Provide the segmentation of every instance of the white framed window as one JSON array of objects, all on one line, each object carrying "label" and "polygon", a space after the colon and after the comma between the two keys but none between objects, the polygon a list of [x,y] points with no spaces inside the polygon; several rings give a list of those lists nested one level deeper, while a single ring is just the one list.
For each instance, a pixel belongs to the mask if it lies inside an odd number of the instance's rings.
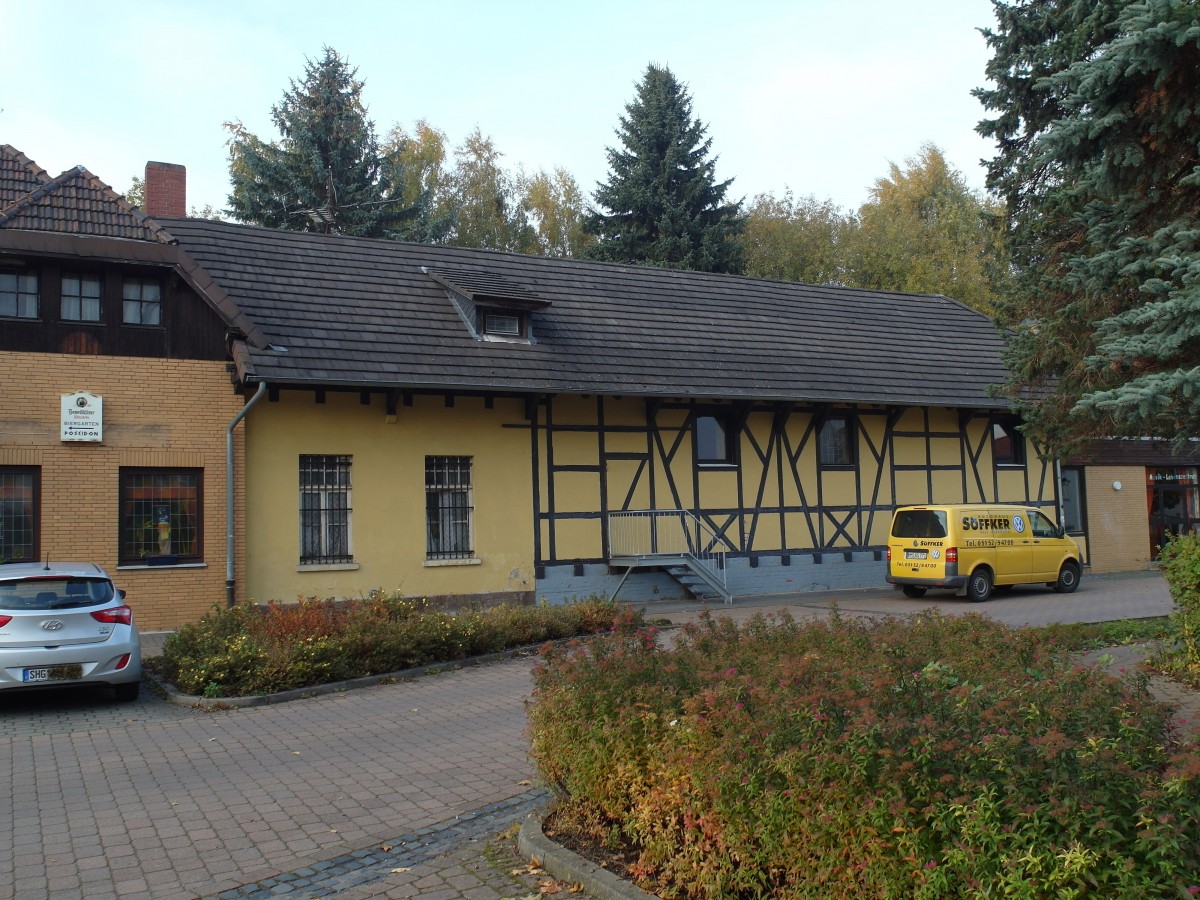
[{"label": "white framed window", "polygon": [[301,455],[299,467],[300,513],[300,563],[311,565],[346,563],[353,561],[351,538],[351,457],[347,455]]},{"label": "white framed window", "polygon": [[463,456],[425,456],[427,559],[471,559],[474,555],[472,529],[473,510],[472,491],[472,458]]}]

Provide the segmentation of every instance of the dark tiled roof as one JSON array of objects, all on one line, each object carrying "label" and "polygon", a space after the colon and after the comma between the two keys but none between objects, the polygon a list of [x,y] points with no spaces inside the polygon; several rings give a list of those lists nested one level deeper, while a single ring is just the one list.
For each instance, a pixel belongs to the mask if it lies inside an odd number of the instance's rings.
[{"label": "dark tiled roof", "polygon": [[[276,383],[427,389],[592,393],[681,397],[928,405],[975,408],[1002,408],[986,388],[1005,379],[1001,338],[989,319],[946,297],[846,289],[456,248],[281,231],[195,219],[161,219],[163,226],[259,328],[266,342],[287,351],[248,348],[254,377]],[[445,290],[423,270],[497,275],[553,304],[535,313],[533,344],[472,341]]]},{"label": "dark tiled roof", "polygon": [[[0,197],[8,201],[0,204],[0,228],[161,242],[170,241],[157,224],[82,166],[78,166],[52,179],[45,178],[45,172],[7,145],[1,150],[12,151],[15,157],[0,151],[3,178],[0,178]],[[19,172],[21,159],[27,163],[28,176],[22,180]],[[24,191],[9,199],[9,192]]]},{"label": "dark tiled roof", "polygon": [[10,145],[0,145],[0,210],[3,210],[18,199],[50,181],[48,174],[22,153]]}]

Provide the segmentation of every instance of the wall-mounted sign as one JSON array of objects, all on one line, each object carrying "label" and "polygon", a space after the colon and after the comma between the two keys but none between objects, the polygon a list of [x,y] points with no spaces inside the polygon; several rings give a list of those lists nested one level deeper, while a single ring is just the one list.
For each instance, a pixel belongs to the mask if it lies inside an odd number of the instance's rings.
[{"label": "wall-mounted sign", "polygon": [[65,441],[99,442],[103,440],[103,398],[83,391],[61,396],[61,429],[60,440]]}]

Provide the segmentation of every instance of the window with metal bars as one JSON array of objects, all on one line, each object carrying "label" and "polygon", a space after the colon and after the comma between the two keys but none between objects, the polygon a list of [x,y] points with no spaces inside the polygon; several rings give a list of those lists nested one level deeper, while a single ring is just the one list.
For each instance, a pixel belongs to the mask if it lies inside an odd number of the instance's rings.
[{"label": "window with metal bars", "polygon": [[34,467],[0,467],[0,563],[25,562],[36,561],[38,557],[40,469]]},{"label": "window with metal bars", "polygon": [[445,456],[426,456],[426,493],[427,559],[457,559],[473,557],[472,534],[471,457]]},{"label": "window with metal bars", "polygon": [[202,469],[139,469],[122,467],[120,471],[120,530],[119,563],[124,564],[167,564],[181,562],[196,562],[202,560]]},{"label": "window with metal bars", "polygon": [[353,562],[353,555],[351,540],[351,457],[346,455],[301,455],[299,467],[300,511],[300,564],[325,564]]}]

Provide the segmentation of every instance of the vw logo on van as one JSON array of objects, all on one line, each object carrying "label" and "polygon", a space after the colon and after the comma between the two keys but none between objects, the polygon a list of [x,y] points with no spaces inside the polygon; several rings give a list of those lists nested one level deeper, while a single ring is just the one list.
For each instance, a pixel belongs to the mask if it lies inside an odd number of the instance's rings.
[{"label": "vw logo on van", "polygon": [[1013,524],[1014,530],[1018,533],[1023,533],[1025,529],[1025,523],[1023,517],[1019,515],[1013,515]]}]

